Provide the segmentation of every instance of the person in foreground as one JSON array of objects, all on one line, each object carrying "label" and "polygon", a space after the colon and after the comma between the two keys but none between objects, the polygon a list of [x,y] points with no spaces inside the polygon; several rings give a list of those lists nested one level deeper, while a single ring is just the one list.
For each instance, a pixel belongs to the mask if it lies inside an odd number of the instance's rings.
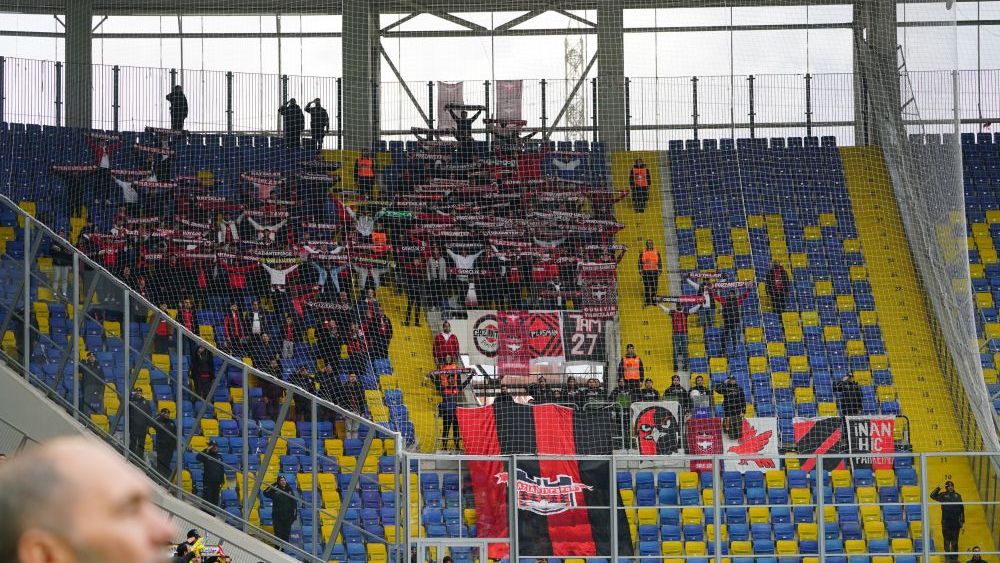
[{"label": "person in foreground", "polygon": [[63,438],[49,442],[0,466],[0,561],[15,563],[162,563],[175,532],[164,515],[152,502],[153,489],[145,476],[127,464],[111,449],[98,442],[82,438]]}]

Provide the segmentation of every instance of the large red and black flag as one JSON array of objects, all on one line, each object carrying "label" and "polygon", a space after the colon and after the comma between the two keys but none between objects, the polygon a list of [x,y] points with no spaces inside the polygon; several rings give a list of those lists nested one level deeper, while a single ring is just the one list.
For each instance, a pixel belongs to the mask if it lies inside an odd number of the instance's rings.
[{"label": "large red and black flag", "polygon": [[796,450],[802,457],[800,461],[800,468],[808,472],[816,467],[816,458],[811,456],[823,454],[823,470],[844,469],[845,461],[842,455],[848,450],[843,434],[844,419],[840,417],[818,417],[816,418],[794,418],[793,423],[793,428]]},{"label": "large red and black flag", "polygon": [[[611,474],[609,461],[579,459],[573,456],[604,456],[612,453],[612,420],[604,413],[590,413],[552,404],[524,405],[513,402],[509,396],[503,396],[489,406],[456,410],[466,454],[478,456],[497,456],[487,461],[468,462],[477,508],[477,536],[483,538],[509,538],[508,515],[508,485],[513,479],[516,488],[519,552],[521,556],[546,557],[611,556]],[[623,511],[618,511],[619,555],[631,555],[632,551],[628,522]],[[507,544],[490,544],[490,558],[499,559],[508,556]],[[517,454],[528,456],[517,458],[515,479],[508,475],[508,461],[502,457]],[[560,460],[543,456],[566,456]]]}]

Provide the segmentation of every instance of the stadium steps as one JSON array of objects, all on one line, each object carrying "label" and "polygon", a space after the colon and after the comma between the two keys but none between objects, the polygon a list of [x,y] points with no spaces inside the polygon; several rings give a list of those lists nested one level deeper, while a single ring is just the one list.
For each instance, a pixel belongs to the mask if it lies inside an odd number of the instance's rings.
[{"label": "stadium steps", "polygon": [[[406,310],[406,297],[402,294],[398,295],[391,289],[384,286],[378,290],[377,299],[393,320],[393,337],[389,346],[390,360],[393,367],[396,382],[403,395],[404,402],[409,410],[418,442],[418,448],[422,451],[433,451],[436,439],[435,423],[438,399],[434,389],[427,379],[427,375],[433,368],[432,347],[433,335],[425,318],[420,327],[403,325],[402,320]],[[386,384],[383,377],[383,391]]]},{"label": "stadium steps", "polygon": [[[641,214],[634,212],[630,196],[616,204],[615,217],[626,227],[616,236],[616,242],[628,247],[618,271],[618,301],[620,332],[620,347],[619,354],[623,354],[626,343],[635,343],[637,353],[642,359],[647,377],[652,377],[657,390],[661,392],[669,385],[673,374],[672,361],[673,356],[669,317],[658,306],[643,307],[643,289],[637,266],[638,259],[647,239],[652,239],[666,265],[668,251],[677,251],[666,247],[662,208],[661,183],[669,180],[661,169],[659,153],[652,151],[616,152],[611,154],[611,171],[614,190],[629,190],[629,175],[635,159],[643,158],[653,181],[646,210]],[[665,270],[660,279],[659,292],[662,296],[668,293],[668,278]],[[617,363],[611,366],[611,383],[616,376]]]},{"label": "stadium steps", "polygon": [[[881,151],[878,147],[845,147],[840,149],[847,183],[863,253],[869,268],[869,277],[903,413],[909,418],[910,438],[916,452],[960,451],[962,446],[954,408],[935,354],[922,289],[918,284],[916,271]],[[980,498],[966,458],[928,458],[929,484],[941,483],[950,478],[966,501],[978,502]],[[994,549],[981,506],[966,506],[966,527],[960,539],[960,548],[965,551],[973,545],[980,545],[984,551]],[[940,507],[931,502],[931,516],[937,545],[943,545],[939,530]]]}]

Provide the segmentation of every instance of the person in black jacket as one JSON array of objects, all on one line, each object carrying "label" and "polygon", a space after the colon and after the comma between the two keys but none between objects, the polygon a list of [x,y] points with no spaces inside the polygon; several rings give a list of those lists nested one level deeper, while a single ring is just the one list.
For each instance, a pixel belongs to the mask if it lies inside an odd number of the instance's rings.
[{"label": "person in black jacket", "polygon": [[645,380],[643,388],[636,393],[635,400],[637,401],[658,401],[660,398],[659,392],[655,389],[653,380],[650,378]]},{"label": "person in black jacket", "polygon": [[[337,404],[347,410],[360,416],[364,416],[366,408],[366,404],[364,390],[359,381],[356,373],[350,373],[347,382],[340,386],[340,397]],[[348,417],[345,420],[345,439],[357,439],[360,422]]]},{"label": "person in black jacket", "polygon": [[214,365],[213,358],[204,347],[198,346],[196,353],[192,357],[189,370],[193,385],[192,388],[196,395],[207,401],[210,399],[209,394],[214,378]]},{"label": "person in black jacket", "polygon": [[160,410],[155,422],[154,448],[156,455],[156,469],[159,474],[168,480],[171,475],[171,463],[177,447],[177,441],[175,433],[176,427],[175,422],[171,417],[168,409],[164,408]]},{"label": "person in black jacket", "polygon": [[[69,296],[68,292],[71,273],[72,271],[72,261],[73,253],[71,248],[58,240],[53,240],[50,249],[50,255],[52,259],[53,273],[51,282],[53,291],[56,295],[65,299]],[[64,229],[60,229],[58,234],[64,239],[69,239]]]},{"label": "person in black jacket", "polygon": [[310,125],[312,138],[316,148],[321,150],[323,141],[329,127],[329,116],[327,110],[320,105],[320,99],[316,98],[305,106],[304,110],[310,114]]},{"label": "person in black jacket", "polygon": [[144,460],[145,448],[145,441],[150,425],[150,403],[144,396],[141,390],[136,389],[132,391],[129,409],[129,451],[141,460]]},{"label": "person in black jacket", "polygon": [[974,554],[966,563],[984,563],[984,560],[981,554],[981,548],[978,546],[974,546],[970,551]]},{"label": "person in black jacket", "polygon": [[744,392],[737,382],[735,376],[731,375],[724,382],[714,386],[714,391],[723,395],[724,430],[729,437],[733,439],[738,439],[742,431],[742,422],[743,416],[746,410],[746,401]]},{"label": "person in black jacket", "polygon": [[80,375],[81,383],[79,405],[85,414],[100,414],[103,410],[104,393],[106,377],[93,352],[88,352],[86,357],[80,364]]},{"label": "person in black jacket", "polygon": [[284,133],[284,143],[286,147],[293,148],[299,148],[301,135],[304,129],[305,119],[302,110],[294,98],[290,98],[287,102],[280,107],[278,111],[283,117]]},{"label": "person in black jacket", "polygon": [[284,476],[279,476],[276,482],[265,490],[263,494],[272,501],[272,518],[275,536],[280,539],[287,542],[289,540],[291,527],[297,516],[298,499],[296,493],[287,481]]},{"label": "person in black jacket", "polygon": [[772,309],[774,313],[781,314],[786,311],[787,298],[790,288],[790,280],[787,272],[780,263],[774,262],[765,279],[765,283],[766,289],[772,304]]},{"label": "person in black jacket", "polygon": [[834,392],[840,395],[840,412],[841,416],[856,416],[861,414],[862,410],[862,396],[860,387],[853,377],[853,373],[848,372],[841,381],[833,382],[833,388]]},{"label": "person in black jacket", "polygon": [[681,408],[681,412],[686,414],[691,411],[692,403],[690,396],[690,391],[682,386],[680,377],[675,374],[672,378],[671,385],[663,392],[662,399],[665,401],[673,400],[678,402]]},{"label": "person in black jacket", "polygon": [[317,340],[316,345],[317,357],[323,360],[325,365],[338,366],[340,361],[343,341],[339,334],[337,322],[331,319],[324,322],[321,329],[318,329]]},{"label": "person in black jacket", "polygon": [[203,490],[202,498],[207,502],[214,506],[219,506],[221,488],[225,480],[224,468],[216,441],[210,441],[206,449],[197,455],[197,459],[203,466]]},{"label": "person in black jacket", "polygon": [[941,487],[937,487],[929,494],[932,500],[942,503],[941,514],[941,525],[946,555],[946,560],[950,563],[957,563],[958,557],[955,552],[959,551],[958,543],[960,534],[965,522],[965,516],[962,496],[955,491],[954,483],[950,480],[945,482],[945,492],[941,493]]},{"label": "person in black jacket", "polygon": [[184,129],[184,121],[188,114],[188,102],[181,85],[175,85],[172,92],[165,97],[170,104],[169,110],[171,122],[171,129],[179,131]]}]

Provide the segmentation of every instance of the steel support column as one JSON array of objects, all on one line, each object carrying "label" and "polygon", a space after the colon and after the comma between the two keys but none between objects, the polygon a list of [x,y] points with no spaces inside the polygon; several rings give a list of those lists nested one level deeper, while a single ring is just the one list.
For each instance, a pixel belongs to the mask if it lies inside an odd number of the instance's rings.
[{"label": "steel support column", "polygon": [[610,0],[597,3],[597,38],[598,79],[597,106],[600,113],[598,123],[600,141],[604,142],[609,152],[622,150],[626,147],[624,98],[624,45],[623,4],[617,0]]},{"label": "steel support column", "polygon": [[66,65],[64,94],[66,100],[65,125],[69,127],[92,128],[92,56],[93,0],[74,0],[65,4],[66,9],[65,34],[65,45]]}]

